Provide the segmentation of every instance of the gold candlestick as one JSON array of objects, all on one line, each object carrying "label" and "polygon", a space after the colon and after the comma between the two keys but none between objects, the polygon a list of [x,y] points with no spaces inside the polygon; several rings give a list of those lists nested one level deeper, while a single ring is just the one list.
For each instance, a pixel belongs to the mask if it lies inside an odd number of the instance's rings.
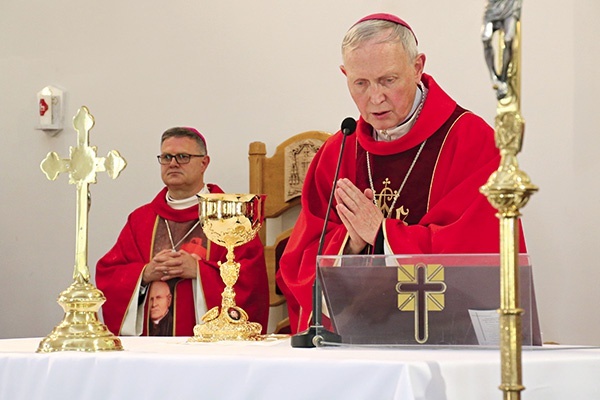
[{"label": "gold candlestick", "polygon": [[206,235],[211,241],[225,247],[227,251],[227,259],[225,263],[219,262],[221,276],[226,286],[222,294],[222,302],[221,307],[214,307],[202,317],[202,323],[194,326],[194,336],[190,338],[188,342],[209,342],[225,340],[262,340],[261,334],[262,326],[258,323],[249,321],[247,313],[235,303],[235,294],[233,287],[239,276],[240,264],[234,261],[234,248],[248,242],[253,239],[264,221],[264,195],[244,194],[199,194],[199,216],[201,224]]},{"label": "gold candlestick", "polygon": [[90,183],[96,183],[96,172],[105,171],[115,180],[126,165],[126,161],[113,149],[106,158],[96,158],[96,146],[89,146],[89,132],[94,125],[94,119],[87,108],[83,105],[74,118],[73,125],[78,134],[78,146],[70,148],[71,159],[60,159],[56,152],[50,152],[40,165],[41,169],[50,180],[55,180],[60,173],[69,172],[69,183],[77,186],[76,248],[73,284],[59,295],[58,302],[65,312],[64,320],[45,338],[40,342],[37,352],[73,351],[98,351],[123,350],[120,339],[113,335],[104,324],[98,321],[98,310],[106,300],[102,292],[96,288],[90,282],[89,268],[87,262],[88,217],[90,196],[88,187]]},{"label": "gold candlestick", "polygon": [[[520,209],[526,205],[531,195],[539,189],[532,183],[526,173],[520,170],[516,156],[521,151],[524,131],[524,121],[520,113],[520,22],[521,0],[516,0],[509,4],[490,0],[484,17],[483,36],[486,60],[491,74],[498,101],[495,122],[495,141],[501,155],[500,167],[490,177],[488,181],[480,190],[498,211],[497,215],[500,220],[501,308],[498,310],[500,314],[501,389],[505,400],[520,400],[520,392],[525,388],[522,384],[522,331],[521,316],[524,310],[519,307],[519,266],[518,262],[519,250],[519,225]],[[498,50],[495,56],[491,43],[492,35],[498,31]],[[496,65],[500,66],[500,72],[497,71]]]}]

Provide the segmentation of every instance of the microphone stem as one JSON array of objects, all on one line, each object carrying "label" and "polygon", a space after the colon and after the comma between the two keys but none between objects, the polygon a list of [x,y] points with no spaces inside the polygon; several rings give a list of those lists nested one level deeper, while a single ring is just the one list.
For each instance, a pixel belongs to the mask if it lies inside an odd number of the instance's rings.
[{"label": "microphone stem", "polygon": [[[332,189],[325,217],[325,222],[319,242],[319,245],[317,251],[317,258],[322,255],[327,228],[330,213],[332,206],[335,191],[336,187],[346,140],[347,135],[344,131],[335,174],[332,185]],[[322,291],[320,282],[318,278],[318,264],[315,270],[316,272],[313,287],[313,326],[319,327],[322,326]]]}]

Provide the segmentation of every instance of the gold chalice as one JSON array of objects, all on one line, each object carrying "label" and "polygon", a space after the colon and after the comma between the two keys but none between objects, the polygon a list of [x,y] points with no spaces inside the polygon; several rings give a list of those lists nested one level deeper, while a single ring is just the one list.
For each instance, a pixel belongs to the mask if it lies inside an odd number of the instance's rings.
[{"label": "gold chalice", "polygon": [[260,340],[262,327],[259,323],[249,321],[247,313],[235,304],[235,294],[233,287],[239,276],[240,264],[234,261],[234,248],[244,244],[253,239],[263,223],[264,217],[264,203],[265,195],[245,194],[200,194],[199,199],[199,219],[207,238],[227,249],[227,262],[219,262],[221,277],[226,286],[222,294],[222,303],[219,311],[219,306],[211,308],[202,318],[202,322],[194,327],[194,335],[187,342],[211,342],[225,340]]}]

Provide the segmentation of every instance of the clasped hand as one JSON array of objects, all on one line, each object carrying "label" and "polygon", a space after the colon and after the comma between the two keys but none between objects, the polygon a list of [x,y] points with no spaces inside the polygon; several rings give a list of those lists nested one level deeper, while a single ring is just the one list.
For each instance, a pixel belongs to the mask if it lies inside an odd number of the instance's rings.
[{"label": "clasped hand", "polygon": [[165,281],[174,278],[192,279],[197,277],[197,268],[200,257],[193,253],[189,253],[183,250],[178,251],[174,251],[170,249],[165,249],[156,254],[150,262],[146,266],[143,273],[142,282],[145,284],[158,280]]},{"label": "clasped hand", "polygon": [[348,178],[342,178],[337,182],[337,186],[335,191],[336,209],[339,216],[348,231],[349,239],[345,249],[345,253],[353,254],[357,254],[361,252],[367,244],[373,245],[384,218],[382,213],[378,206],[374,203],[374,192],[370,189],[365,189],[364,193],[359,190]]}]

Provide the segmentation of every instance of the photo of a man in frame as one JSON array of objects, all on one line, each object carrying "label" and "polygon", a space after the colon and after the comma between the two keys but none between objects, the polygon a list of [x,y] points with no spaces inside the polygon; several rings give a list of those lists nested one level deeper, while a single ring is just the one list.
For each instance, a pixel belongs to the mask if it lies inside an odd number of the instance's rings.
[{"label": "photo of a man in frame", "polygon": [[148,298],[148,308],[150,317],[149,326],[149,336],[173,336],[173,323],[172,300],[172,293],[171,288],[167,282],[161,281],[154,281],[150,286]]}]

